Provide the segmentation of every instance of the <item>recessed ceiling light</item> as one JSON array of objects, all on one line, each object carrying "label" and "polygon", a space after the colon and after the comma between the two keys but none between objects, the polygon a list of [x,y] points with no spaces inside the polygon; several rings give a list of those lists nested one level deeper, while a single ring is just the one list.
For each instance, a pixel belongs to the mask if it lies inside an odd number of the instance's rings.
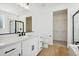
[{"label": "recessed ceiling light", "polygon": [[19,3],[17,4],[26,9],[29,9],[29,5],[28,7],[29,3],[25,4],[27,3]]},{"label": "recessed ceiling light", "polygon": [[29,5],[29,3],[26,4]]}]

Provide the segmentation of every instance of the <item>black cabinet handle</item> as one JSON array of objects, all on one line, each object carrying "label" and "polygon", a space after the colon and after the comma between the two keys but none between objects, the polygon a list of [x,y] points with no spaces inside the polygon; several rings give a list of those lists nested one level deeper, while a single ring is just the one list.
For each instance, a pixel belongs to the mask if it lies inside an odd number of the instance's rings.
[{"label": "black cabinet handle", "polygon": [[15,50],[15,48],[12,49],[7,51],[4,53],[6,54]]}]

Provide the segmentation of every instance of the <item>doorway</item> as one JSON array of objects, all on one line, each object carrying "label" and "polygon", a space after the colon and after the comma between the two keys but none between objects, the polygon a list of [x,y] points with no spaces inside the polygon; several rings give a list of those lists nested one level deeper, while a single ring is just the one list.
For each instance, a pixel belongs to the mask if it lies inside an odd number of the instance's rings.
[{"label": "doorway", "polygon": [[53,43],[54,45],[67,47],[67,9],[63,10],[61,10],[53,12]]}]

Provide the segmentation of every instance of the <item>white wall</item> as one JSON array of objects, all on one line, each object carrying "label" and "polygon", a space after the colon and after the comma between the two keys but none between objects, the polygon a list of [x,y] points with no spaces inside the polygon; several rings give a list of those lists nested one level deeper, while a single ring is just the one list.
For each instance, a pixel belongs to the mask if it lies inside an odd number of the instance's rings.
[{"label": "white wall", "polygon": [[[34,33],[37,33],[41,35],[39,36],[49,37],[50,34],[52,36],[52,23],[53,19],[52,21],[51,16],[49,12],[48,11],[50,10],[46,11],[48,10],[44,10],[40,7],[38,6],[34,6],[30,8],[32,13],[28,16],[32,16],[32,29]],[[48,40],[49,45],[50,44],[54,44],[53,43],[52,40],[53,42],[52,37]]]}]

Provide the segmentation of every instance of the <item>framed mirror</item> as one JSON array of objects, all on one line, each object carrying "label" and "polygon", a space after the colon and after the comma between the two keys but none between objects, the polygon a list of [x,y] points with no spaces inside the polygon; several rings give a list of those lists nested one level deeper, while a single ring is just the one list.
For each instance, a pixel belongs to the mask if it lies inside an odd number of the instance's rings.
[{"label": "framed mirror", "polygon": [[15,33],[25,32],[24,31],[24,22],[20,21],[15,21]]},{"label": "framed mirror", "polygon": [[79,44],[79,9],[73,16],[73,24],[72,22],[73,26],[73,44]]},{"label": "framed mirror", "polygon": [[[24,31],[24,22],[23,21],[20,21],[19,16],[15,14],[6,11],[0,10],[0,35],[15,34],[19,32],[23,32]],[[15,21],[16,21],[16,26],[15,26]],[[16,28],[15,28],[16,27]]]},{"label": "framed mirror", "polygon": [[24,22],[15,20],[14,20],[10,22],[10,26],[11,24],[10,29],[10,33],[17,33],[24,32]]}]

